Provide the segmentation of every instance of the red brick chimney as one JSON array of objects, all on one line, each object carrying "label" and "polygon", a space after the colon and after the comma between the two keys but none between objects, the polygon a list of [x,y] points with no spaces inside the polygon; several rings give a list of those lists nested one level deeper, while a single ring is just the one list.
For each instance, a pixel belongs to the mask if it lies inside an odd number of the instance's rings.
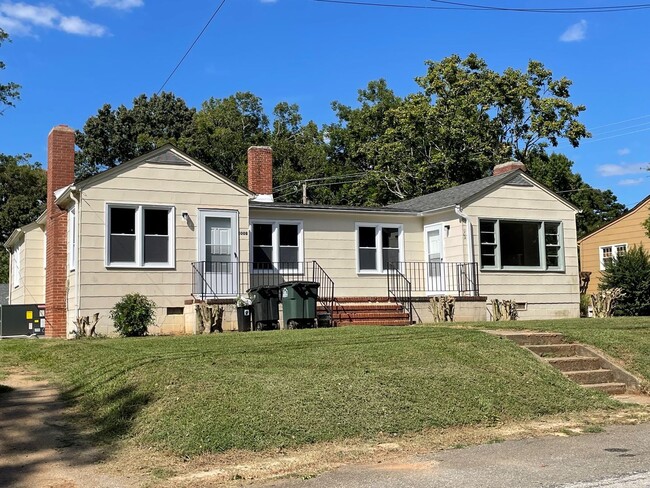
[{"label": "red brick chimney", "polygon": [[508,162],[499,164],[494,167],[493,171],[493,175],[495,176],[510,172],[519,169],[526,172],[526,167],[524,163],[517,161],[510,161]]},{"label": "red brick chimney", "polygon": [[264,201],[273,201],[272,190],[272,151],[271,147],[265,146],[253,146],[248,149],[247,155],[248,159],[248,189],[259,196],[255,200]]},{"label": "red brick chimney", "polygon": [[58,125],[51,130],[48,137],[47,199],[47,210],[46,229],[47,233],[46,248],[46,282],[45,286],[46,308],[46,337],[66,337],[67,309],[66,299],[67,277],[67,212],[59,208],[54,202],[54,191],[74,183],[74,176],[75,134],[73,129],[65,125]]}]

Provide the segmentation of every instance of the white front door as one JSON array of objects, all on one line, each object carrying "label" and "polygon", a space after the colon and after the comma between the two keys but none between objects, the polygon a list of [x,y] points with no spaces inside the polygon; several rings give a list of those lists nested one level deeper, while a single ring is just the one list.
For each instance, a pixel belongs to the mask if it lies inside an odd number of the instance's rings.
[{"label": "white front door", "polygon": [[199,260],[203,263],[205,295],[215,297],[237,295],[239,291],[238,260],[238,212],[225,211],[199,210],[199,232],[198,236]]},{"label": "white front door", "polygon": [[446,290],[446,283],[443,260],[443,245],[442,224],[432,224],[424,227],[425,237],[427,292],[433,294],[444,293]]}]

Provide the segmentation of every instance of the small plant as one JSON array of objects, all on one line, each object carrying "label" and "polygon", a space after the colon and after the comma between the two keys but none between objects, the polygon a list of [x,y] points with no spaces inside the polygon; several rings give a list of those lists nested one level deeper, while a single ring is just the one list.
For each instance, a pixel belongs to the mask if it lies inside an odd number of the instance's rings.
[{"label": "small plant", "polygon": [[588,317],[589,315],[589,307],[591,304],[591,300],[590,295],[586,294],[587,293],[582,293],[580,296],[580,316],[583,317]]},{"label": "small plant", "polygon": [[121,300],[117,302],[111,311],[110,316],[114,323],[114,327],[121,336],[126,337],[143,336],[147,335],[149,326],[155,325],[155,310],[156,304],[145,296],[138,293],[132,293],[123,296]]}]

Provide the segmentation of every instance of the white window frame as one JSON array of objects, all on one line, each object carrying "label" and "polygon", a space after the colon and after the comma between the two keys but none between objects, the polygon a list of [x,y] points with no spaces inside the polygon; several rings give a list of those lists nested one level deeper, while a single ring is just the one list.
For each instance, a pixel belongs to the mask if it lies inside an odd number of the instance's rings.
[{"label": "white window frame", "polygon": [[[404,239],[403,224],[395,223],[360,222],[355,222],[355,252],[356,270],[357,274],[375,274],[382,275],[387,273],[387,270],[382,269],[383,265],[383,256],[382,235],[381,230],[384,228],[398,228],[398,254],[400,263],[404,261]],[[360,269],[359,250],[359,231],[360,227],[371,227],[375,228],[375,246],[376,252],[374,269]]]},{"label": "white window frame", "polygon": [[20,286],[21,276],[21,263],[22,245],[17,245],[13,250],[11,257],[12,257],[12,276],[11,276],[13,288],[17,288]]},{"label": "white window frame", "polygon": [[[105,206],[105,268],[112,268],[160,269],[171,269],[175,268],[175,254],[176,248],[175,235],[176,209],[174,205],[158,204],[144,204],[117,202],[107,202]],[[135,261],[131,262],[110,262],[110,208],[120,208],[135,209]],[[161,210],[168,210],[168,261],[165,263],[144,263],[144,211],[148,209]]]},{"label": "white window frame", "polygon": [[252,273],[266,273],[276,271],[283,273],[289,273],[304,274],[304,240],[303,221],[299,220],[283,220],[261,219],[255,219],[250,221],[250,227],[249,231],[250,237],[249,244],[250,250],[250,259],[253,263],[254,249],[254,233],[253,229],[255,224],[264,224],[272,226],[272,265],[280,263],[280,225],[296,225],[298,228],[298,270],[292,269],[274,269],[268,270],[251,268]]},{"label": "white window frame", "polygon": [[68,259],[68,268],[69,272],[75,271],[77,258],[77,210],[76,205],[74,205],[68,209],[68,235],[67,237],[68,241],[67,245]]},{"label": "white window frame", "polygon": [[628,243],[619,243],[615,244],[604,245],[599,247],[599,255],[600,271],[604,271],[606,267],[604,260],[604,249],[610,247],[611,247],[612,251],[612,259],[617,259],[619,251],[617,247],[625,247],[625,253],[628,249]]},{"label": "white window frame", "polygon": [[[478,228],[479,246],[478,253],[481,259],[480,268],[483,271],[517,271],[548,272],[565,272],[565,249],[563,225],[563,221],[547,220],[533,220],[502,218],[480,218]],[[514,266],[502,265],[501,260],[501,233],[500,222],[530,223],[534,224],[538,224],[538,237],[540,262],[540,266]],[[495,240],[496,244],[494,248],[495,258],[495,265],[483,265],[481,243],[481,222],[492,222],[495,224],[494,231]],[[559,245],[558,258],[558,266],[547,266],[546,247],[546,224],[558,225],[558,241]]]}]

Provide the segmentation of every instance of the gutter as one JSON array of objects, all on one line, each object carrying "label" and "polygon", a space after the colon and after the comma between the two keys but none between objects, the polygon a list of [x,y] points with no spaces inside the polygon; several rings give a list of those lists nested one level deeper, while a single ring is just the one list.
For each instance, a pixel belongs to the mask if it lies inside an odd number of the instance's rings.
[{"label": "gutter", "polygon": [[474,256],[473,235],[472,225],[468,215],[464,213],[460,205],[456,205],[454,208],[456,214],[465,222],[466,226],[467,243],[468,259],[469,262],[475,262]]},{"label": "gutter", "polygon": [[80,285],[81,279],[80,265],[81,233],[79,232],[81,219],[81,210],[80,199],[81,193],[79,190],[79,199],[74,192],[78,190],[73,184],[70,188],[70,198],[74,201],[76,210],[75,228],[74,231],[76,235],[76,242],[75,271],[76,274],[75,279],[75,319],[79,317],[80,307]]}]

